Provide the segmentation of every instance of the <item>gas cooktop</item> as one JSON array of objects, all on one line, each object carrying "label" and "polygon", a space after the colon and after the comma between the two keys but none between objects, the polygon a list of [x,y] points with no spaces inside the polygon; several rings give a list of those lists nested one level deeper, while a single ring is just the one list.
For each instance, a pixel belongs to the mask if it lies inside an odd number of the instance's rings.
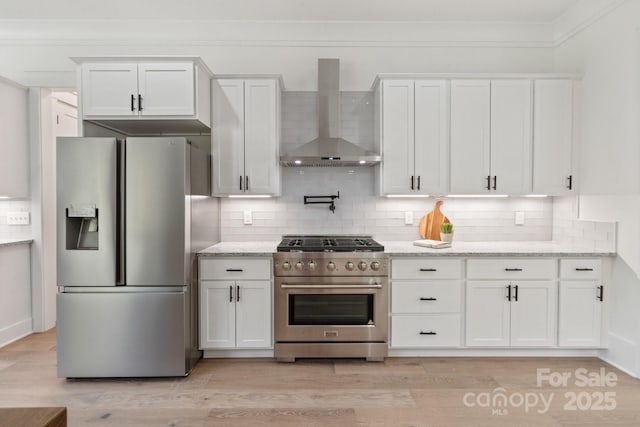
[{"label": "gas cooktop", "polygon": [[333,235],[311,235],[307,236],[303,235],[285,235],[277,248],[277,252],[370,252],[380,252],[384,251],[384,246],[374,240],[369,236]]}]

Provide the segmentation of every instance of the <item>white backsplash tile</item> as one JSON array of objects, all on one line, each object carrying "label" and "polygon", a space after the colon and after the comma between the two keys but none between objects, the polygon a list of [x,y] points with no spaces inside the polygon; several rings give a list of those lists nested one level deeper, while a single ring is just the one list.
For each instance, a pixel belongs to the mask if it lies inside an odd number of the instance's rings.
[{"label": "white backsplash tile", "polygon": [[571,244],[593,250],[612,251],[616,251],[617,243],[617,222],[611,222],[591,221],[578,219],[578,203],[577,196],[570,197],[558,197],[554,198],[553,227],[552,237],[555,242]]},{"label": "white backsplash tile", "polygon": [[[374,168],[283,168],[283,196],[270,199],[221,199],[222,236],[223,241],[279,240],[283,234],[370,234],[380,240],[414,240],[419,238],[418,225],[421,217],[434,209],[436,198],[390,198],[374,196]],[[445,199],[442,210],[455,226],[455,238],[462,241],[486,241],[551,240],[552,232],[553,199],[510,198],[506,199],[484,199]],[[335,201],[336,209],[332,214],[326,204],[303,205],[303,195],[330,195],[339,192],[341,197]],[[242,220],[245,209],[253,212],[254,225],[244,225]],[[516,226],[514,219],[515,211],[525,211],[525,224]],[[406,211],[412,212],[415,222],[411,225],[404,225]]]}]

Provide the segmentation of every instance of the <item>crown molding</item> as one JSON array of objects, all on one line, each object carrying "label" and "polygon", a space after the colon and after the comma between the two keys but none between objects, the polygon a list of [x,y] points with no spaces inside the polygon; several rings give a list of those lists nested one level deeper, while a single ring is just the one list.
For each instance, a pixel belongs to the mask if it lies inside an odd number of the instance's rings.
[{"label": "crown molding", "polygon": [[570,8],[553,22],[553,31],[554,47],[559,46],[582,31],[589,27],[611,12],[629,0],[584,0]]}]

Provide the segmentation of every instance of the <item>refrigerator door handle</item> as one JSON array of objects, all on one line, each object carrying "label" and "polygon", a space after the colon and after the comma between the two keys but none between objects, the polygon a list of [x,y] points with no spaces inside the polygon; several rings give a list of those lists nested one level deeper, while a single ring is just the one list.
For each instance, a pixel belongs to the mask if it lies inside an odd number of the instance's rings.
[{"label": "refrigerator door handle", "polygon": [[117,171],[117,193],[119,196],[116,202],[116,216],[117,232],[116,240],[117,262],[116,285],[126,285],[125,256],[125,220],[126,216],[125,211],[125,169],[124,165],[125,159],[125,148],[124,141],[116,141],[118,162]]}]

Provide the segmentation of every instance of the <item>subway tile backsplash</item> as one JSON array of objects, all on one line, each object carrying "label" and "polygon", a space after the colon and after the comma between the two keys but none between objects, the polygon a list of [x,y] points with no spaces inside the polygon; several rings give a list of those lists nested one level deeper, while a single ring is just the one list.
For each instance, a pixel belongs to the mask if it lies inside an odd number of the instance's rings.
[{"label": "subway tile backsplash", "polygon": [[611,222],[593,221],[578,219],[578,202],[577,197],[556,197],[554,201],[553,226],[552,239],[560,243],[564,243],[599,251],[616,251],[617,245],[617,222]]},{"label": "subway tile backsplash", "polygon": [[[374,168],[283,168],[283,196],[270,199],[221,199],[221,241],[279,240],[283,234],[370,234],[380,240],[414,240],[419,238],[418,225],[421,217],[434,209],[436,198],[396,198],[376,197],[374,190]],[[494,241],[551,240],[553,224],[553,198],[522,198],[501,199],[445,199],[442,210],[455,226],[455,239],[463,241]],[[341,197],[335,201],[336,209],[332,214],[328,206],[323,204],[303,205],[303,195],[331,195],[339,192]],[[253,225],[243,225],[243,213],[246,209],[253,212]],[[525,212],[525,225],[515,225],[515,211]],[[405,226],[405,212],[411,212],[414,218],[413,224]]]}]

